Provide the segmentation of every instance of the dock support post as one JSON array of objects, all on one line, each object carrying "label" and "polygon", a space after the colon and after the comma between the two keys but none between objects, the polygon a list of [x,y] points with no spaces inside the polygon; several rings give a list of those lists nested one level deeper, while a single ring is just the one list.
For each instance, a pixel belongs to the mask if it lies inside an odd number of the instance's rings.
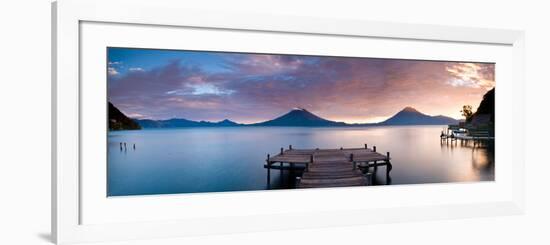
[{"label": "dock support post", "polygon": [[282,146],[280,149],[280,153],[282,156],[284,152],[284,148]]},{"label": "dock support post", "polygon": [[367,178],[367,185],[369,186],[373,185],[373,176],[372,174],[367,172],[365,175]]},{"label": "dock support post", "polygon": [[376,146],[373,146],[373,152],[376,152],[377,151]]},{"label": "dock support post", "polygon": [[365,173],[369,173],[369,162],[367,161],[366,160],[365,165],[363,169]]},{"label": "dock support post", "polygon": [[289,145],[289,150],[292,150],[292,145]]},{"label": "dock support post", "polygon": [[365,149],[368,149],[368,145],[366,144],[364,144]]},{"label": "dock support post", "polygon": [[267,154],[267,161],[266,159],[267,165],[267,189],[270,189],[270,171],[271,165],[270,160],[270,156],[271,155]]},{"label": "dock support post", "polygon": [[391,169],[392,171],[392,166],[390,160],[390,152],[387,152],[386,157],[386,184],[390,184],[391,183],[390,174]]},{"label": "dock support post", "polygon": [[356,170],[357,166],[356,168],[356,162],[354,160],[354,156],[352,152],[350,155],[350,161],[352,162],[353,166],[353,170]]},{"label": "dock support post", "polygon": [[310,155],[310,159],[309,163],[306,163],[305,173],[306,172],[310,171],[309,170],[309,165],[313,163],[313,155]]},{"label": "dock support post", "polygon": [[281,162],[280,165],[280,186],[282,187],[284,183],[283,176],[284,178],[283,171],[283,162]]}]

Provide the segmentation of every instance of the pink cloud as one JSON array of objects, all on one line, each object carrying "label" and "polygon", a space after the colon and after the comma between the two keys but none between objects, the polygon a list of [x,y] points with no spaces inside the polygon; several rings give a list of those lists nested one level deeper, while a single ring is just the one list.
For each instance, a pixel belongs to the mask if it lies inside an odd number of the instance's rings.
[{"label": "pink cloud", "polygon": [[442,114],[460,118],[460,110],[463,104],[471,104],[476,108],[486,90],[495,86],[494,75],[494,64],[380,59],[297,56],[251,54],[218,53],[222,58],[217,65],[228,68],[223,72],[210,72],[200,66],[195,66],[190,63],[172,62],[154,69],[128,73],[121,77],[109,77],[109,98],[116,105],[131,113],[156,118],[180,117],[195,120],[221,120],[226,118],[242,122],[249,122],[266,120],[282,114],[295,107],[302,107],[333,120],[360,122],[370,122],[388,117],[406,106],[412,106],[423,112],[434,115]]}]

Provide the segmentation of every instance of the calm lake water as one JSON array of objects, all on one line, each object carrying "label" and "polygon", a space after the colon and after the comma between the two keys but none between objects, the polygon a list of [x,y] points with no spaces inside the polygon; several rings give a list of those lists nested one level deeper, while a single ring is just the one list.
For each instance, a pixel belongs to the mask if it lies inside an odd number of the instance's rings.
[{"label": "calm lake water", "polygon": [[[483,181],[494,181],[494,154],[493,147],[473,147],[473,145],[449,144],[440,141],[439,134],[446,126],[390,126],[384,127],[324,128],[284,127],[185,128],[181,129],[159,129],[128,131],[111,131],[108,136],[108,196],[156,194],[259,190],[265,190],[267,186],[266,170],[263,166],[268,153],[275,155],[281,147],[291,145],[295,148],[352,148],[376,145],[378,152],[391,152],[392,159],[391,184],[408,184]],[[282,176],[278,170],[271,170],[271,188],[291,188],[295,178],[285,171]],[[380,166],[374,180],[374,184],[385,184],[385,168]],[[127,142],[127,150],[120,150],[120,142]]]}]

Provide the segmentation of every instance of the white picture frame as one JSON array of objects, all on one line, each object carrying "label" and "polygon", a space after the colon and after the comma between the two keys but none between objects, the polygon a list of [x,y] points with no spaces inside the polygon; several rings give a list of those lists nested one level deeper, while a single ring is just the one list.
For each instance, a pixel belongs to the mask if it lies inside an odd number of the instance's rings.
[{"label": "white picture frame", "polygon": [[[57,244],[83,242],[161,238],[194,235],[304,228],[410,221],[520,214],[524,211],[524,70],[524,35],[522,31],[367,21],[327,19],[293,16],[272,16],[250,13],[201,11],[186,9],[184,2],[168,0],[157,1],[137,0],[129,1],[61,0],[52,4],[52,190],[52,237]],[[368,195],[383,195],[390,199],[396,195],[414,190],[419,198],[432,192],[464,193],[479,189],[478,198],[457,201],[463,197],[459,194],[444,200],[422,200],[403,203],[397,198],[391,206],[387,203],[356,203],[352,205],[337,204],[308,211],[287,212],[266,208],[253,213],[239,213],[229,216],[217,214],[206,217],[199,215],[186,219],[184,213],[200,213],[217,207],[209,206],[189,208],[175,219],[168,219],[163,216],[156,220],[133,220],[118,216],[116,220],[101,220],[90,223],[82,222],[84,193],[82,186],[86,168],[82,168],[82,112],[81,95],[87,91],[82,91],[82,23],[110,23],[126,25],[250,32],[277,33],[349,38],[373,38],[387,40],[431,41],[449,45],[464,43],[469,44],[506,47],[508,64],[504,79],[508,81],[502,90],[503,97],[497,98],[497,111],[507,103],[509,115],[496,130],[507,130],[506,143],[500,144],[506,150],[498,160],[507,163],[507,172],[493,183],[414,185],[391,189],[373,188]],[[235,198],[252,201],[259,198],[273,200],[300,201],[299,196],[310,195],[333,195],[343,200],[360,191],[356,188],[344,188],[337,190],[314,190],[301,192],[253,192],[218,194],[207,194],[193,198],[211,202],[229,201]],[[163,213],[172,215],[181,203],[183,196],[171,195],[167,198],[155,196],[147,197],[146,205],[159,200],[156,207],[167,207]],[[494,196],[484,198],[483,193],[499,192]],[[152,212],[149,216],[164,215]],[[126,203],[138,200],[125,199]],[[102,210],[108,213],[115,210]]]}]

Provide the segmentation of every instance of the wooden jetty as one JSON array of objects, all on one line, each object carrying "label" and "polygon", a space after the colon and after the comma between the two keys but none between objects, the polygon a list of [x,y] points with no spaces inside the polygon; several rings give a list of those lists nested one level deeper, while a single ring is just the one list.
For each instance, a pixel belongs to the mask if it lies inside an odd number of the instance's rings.
[{"label": "wooden jetty", "polygon": [[466,142],[473,141],[474,145],[475,146],[480,143],[484,141],[490,141],[496,138],[490,134],[489,130],[485,130],[473,129],[462,128],[456,125],[449,125],[446,132],[442,131],[440,137],[441,141],[451,141],[451,143],[461,141],[461,143]]},{"label": "wooden jetty", "polygon": [[297,184],[297,188],[345,187],[343,186],[361,186],[369,184],[366,176],[371,166],[376,171],[378,166],[386,166],[386,178],[389,179],[389,173],[392,168],[389,151],[386,155],[376,152],[376,145],[371,149],[365,144],[365,148],[315,149],[293,149],[291,145],[287,150],[281,148],[279,154],[272,156],[268,154],[265,166],[263,167],[267,168],[268,187],[270,182],[270,169],[291,170],[304,170]]}]

